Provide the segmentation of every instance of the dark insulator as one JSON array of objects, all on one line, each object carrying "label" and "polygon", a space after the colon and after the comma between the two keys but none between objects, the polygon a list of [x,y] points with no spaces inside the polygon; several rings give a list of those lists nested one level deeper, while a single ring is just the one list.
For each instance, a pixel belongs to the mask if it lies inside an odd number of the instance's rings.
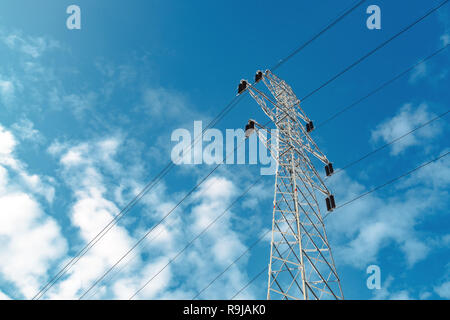
[{"label": "dark insulator", "polygon": [[306,126],[306,131],[309,132],[311,131],[310,124],[311,123],[307,123]]},{"label": "dark insulator", "polygon": [[253,122],[249,122],[245,127],[245,131],[254,129],[255,127],[255,123]]},{"label": "dark insulator", "polygon": [[258,70],[255,75],[255,83],[262,79],[263,75],[262,71],[260,71]]},{"label": "dark insulator", "polygon": [[326,203],[327,209],[328,211],[332,211],[330,199],[327,197],[326,199]]},{"label": "dark insulator", "polygon": [[336,208],[335,200],[333,195],[330,195],[331,206],[333,209]]},{"label": "dark insulator", "polygon": [[335,173],[334,172],[333,166],[331,162],[328,164],[330,173],[331,174]]},{"label": "dark insulator", "polygon": [[255,126],[255,122],[251,120],[249,120],[247,125],[245,127],[245,135],[247,139],[254,131]]},{"label": "dark insulator", "polygon": [[247,85],[247,81],[243,80],[242,79],[238,87],[238,94],[241,94],[245,89],[246,91]]},{"label": "dark insulator", "polygon": [[310,130],[310,131],[314,130],[314,126],[313,121],[311,121],[309,122]]},{"label": "dark insulator", "polygon": [[333,163],[328,163],[325,167],[326,174],[327,176],[331,176],[333,174],[334,170],[332,164]]}]

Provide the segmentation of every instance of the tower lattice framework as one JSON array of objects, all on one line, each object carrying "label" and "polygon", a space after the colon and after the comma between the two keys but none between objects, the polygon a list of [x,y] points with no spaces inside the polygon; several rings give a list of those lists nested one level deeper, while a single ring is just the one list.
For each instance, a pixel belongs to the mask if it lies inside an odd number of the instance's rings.
[{"label": "tower lattice framework", "polygon": [[[273,207],[272,231],[267,299],[344,299],[343,294],[328,240],[319,203],[325,201],[328,210],[332,211],[335,207],[334,197],[316,170],[311,160],[314,156],[325,165],[326,175],[331,175],[333,171],[332,165],[319,149],[309,134],[314,128],[313,122],[308,118],[300,106],[300,102],[289,85],[268,70],[264,72],[258,71],[255,77],[255,84],[251,85],[243,79],[239,86],[239,93],[247,89],[278,130],[278,140],[273,155],[278,163],[275,180],[275,187]],[[267,130],[261,125],[250,119],[245,131],[255,131],[260,137],[260,130]],[[259,82],[263,82],[271,94],[257,88]],[[274,142],[272,134],[272,148]]]}]

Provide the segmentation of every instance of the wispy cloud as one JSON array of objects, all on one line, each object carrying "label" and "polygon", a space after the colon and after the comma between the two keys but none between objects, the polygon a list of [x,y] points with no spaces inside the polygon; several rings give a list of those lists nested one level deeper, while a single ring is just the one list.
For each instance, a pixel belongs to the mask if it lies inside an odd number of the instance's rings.
[{"label": "wispy cloud", "polygon": [[[124,167],[119,160],[127,150],[121,137],[117,136],[77,143],[62,142],[51,144],[49,152],[59,159],[64,179],[73,193],[74,201],[71,205],[70,221],[79,231],[84,244],[91,240],[113,217],[119,210],[119,203],[125,203],[141,189],[144,184],[140,181],[141,171],[134,171]],[[127,299],[167,263],[185,244],[214,220],[230,202],[237,192],[235,185],[227,178],[218,176],[210,179],[193,195],[190,206],[186,204],[166,219],[164,223],[154,230],[145,242],[144,246],[138,248],[116,268],[121,272],[112,278],[108,279],[92,292],[97,297]],[[153,280],[136,298],[177,298],[190,299],[210,281],[214,274],[218,273],[246,248],[239,234],[234,229],[232,222],[233,212],[228,212],[219,223],[214,224],[206,234],[190,247],[181,260],[175,261]],[[51,298],[72,298],[78,296],[129,249],[136,240],[165,215],[175,204],[162,185],[143,199],[142,204],[146,210],[141,210],[139,222],[135,228],[129,228],[127,221],[134,222],[133,217],[128,217],[119,225],[113,228],[72,270],[67,277],[52,291]],[[234,294],[247,279],[243,258],[244,267],[235,266],[208,291],[208,297],[226,298]],[[111,184],[111,177],[120,183]],[[251,289],[246,296],[251,297]],[[217,286],[222,290],[213,290]]]},{"label": "wispy cloud", "polygon": [[392,287],[394,280],[394,279],[390,274],[383,282],[381,288],[382,289],[373,290],[373,299],[376,300],[409,300],[413,299],[410,294],[408,290],[402,289],[404,290],[394,291],[393,292]]},{"label": "wispy cloud", "polygon": [[15,87],[14,83],[10,80],[5,80],[0,77],[0,98],[1,102],[6,105],[10,103],[14,98],[15,94]]},{"label": "wispy cloud", "polygon": [[446,299],[450,299],[450,281],[445,281],[447,282],[444,282],[438,286],[435,287],[434,290],[440,297]]},{"label": "wispy cloud", "polygon": [[418,82],[418,80],[425,78],[428,74],[428,68],[426,63],[422,63],[415,68],[411,74],[409,80],[410,83],[414,84]]},{"label": "wispy cloud", "polygon": [[[426,241],[416,229],[420,226],[420,222],[431,215],[430,207],[438,210],[439,205],[446,205],[438,200],[448,198],[447,189],[450,178],[448,174],[444,179],[442,170],[435,170],[439,167],[444,167],[449,171],[450,163],[445,158],[435,163],[435,168],[426,173],[416,174],[396,185],[395,193],[388,195],[378,195],[374,193],[365,197],[363,201],[355,202],[348,206],[341,209],[334,214],[330,215],[327,221],[330,231],[336,242],[335,252],[339,262],[359,268],[363,268],[372,263],[378,263],[381,258],[379,254],[382,249],[389,247],[402,252],[405,258],[405,266],[410,268],[420,261],[426,258],[430,251],[437,247],[433,243]],[[337,180],[333,182],[332,187],[339,202],[343,203],[370,189],[352,179],[342,172]]]},{"label": "wispy cloud", "polygon": [[45,140],[43,136],[38,130],[34,128],[34,124],[30,120],[26,118],[23,118],[11,126],[11,128],[16,136],[20,138],[22,140],[32,141],[36,143],[41,143]]},{"label": "wispy cloud", "polygon": [[450,13],[448,9],[447,8],[443,8],[443,10],[438,11],[438,18],[444,30],[444,32],[440,38],[441,41],[443,45],[447,45],[450,41]]},{"label": "wispy cloud", "polygon": [[[428,111],[428,105],[423,103],[416,107],[409,103],[404,105],[394,117],[386,120],[380,124],[372,131],[371,136],[372,141],[375,142],[381,140],[385,142],[389,142],[430,120],[436,116],[433,112]],[[439,123],[434,123],[409,135],[392,145],[391,150],[391,155],[398,155],[404,152],[408,148],[414,146],[424,146],[443,131]]]},{"label": "wispy cloud", "polygon": [[5,45],[12,49],[16,50],[30,57],[34,58],[38,58],[46,51],[51,49],[61,47],[57,41],[43,37],[24,36],[19,32],[14,32],[16,33],[2,34],[1,37]]}]

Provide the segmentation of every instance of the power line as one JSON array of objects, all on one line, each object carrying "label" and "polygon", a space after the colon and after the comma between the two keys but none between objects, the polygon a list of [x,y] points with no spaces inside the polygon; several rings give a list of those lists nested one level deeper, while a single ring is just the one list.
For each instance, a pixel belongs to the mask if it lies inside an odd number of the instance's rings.
[{"label": "power line", "polygon": [[[447,44],[434,52],[420,61],[409,67],[405,70],[389,80],[385,82],[381,85],[356,101],[347,106],[343,108],[327,119],[317,125],[316,130],[332,120],[336,118],[345,112],[351,109],[359,104],[368,98],[377,93],[391,84],[395,81],[427,61],[434,57],[441,52],[448,48],[449,44]],[[270,120],[263,125],[266,126],[271,122]],[[339,74],[338,75],[332,78],[338,78]]]},{"label": "power line", "polygon": [[385,82],[381,85],[375,89],[371,91],[366,95],[349,105],[343,108],[327,119],[319,123],[315,128],[319,128],[342,114],[360,103],[386,87],[391,84],[395,81],[408,73],[435,56],[444,50],[447,49],[450,44],[447,44],[420,61],[413,65],[409,67],[405,70],[389,80]]},{"label": "power line", "polygon": [[[380,147],[368,153],[362,157],[358,159],[335,171],[335,174],[348,168],[363,160],[379,151],[413,133],[418,130],[447,115],[450,111],[449,110],[437,116],[417,127],[413,129],[394,139]],[[168,262],[169,263],[153,277],[149,282],[144,285],[144,287],[148,285],[151,281],[171,263],[177,258],[175,258]],[[427,59],[433,56],[445,48],[445,46],[426,58]],[[189,244],[189,245],[182,250],[183,251],[187,249],[194,240]],[[365,99],[360,99],[356,102],[359,103]],[[414,67],[417,67],[417,63]],[[351,105],[355,106],[355,103]],[[421,61],[423,62],[425,60],[425,59]],[[326,122],[322,124],[324,125],[326,123]],[[132,296],[134,297],[136,295],[136,294]]]},{"label": "power line", "polygon": [[192,243],[202,236],[205,232],[223,216],[240,200],[259,182],[262,180],[262,176],[254,182],[238,197],[219,215],[205,228],[198,234],[181,250],[171,259],[170,259],[168,263],[154,275],[129,298],[130,301],[137,295],[155,278],[168,266],[178,258],[186,249],[192,245]]},{"label": "power line", "polygon": [[[447,152],[442,155],[419,166],[395,178],[390,180],[385,183],[374,188],[367,192],[362,194],[354,199],[350,200],[339,206],[336,209],[343,207],[361,198],[378,190],[379,189],[384,187],[406,176],[411,174],[420,169],[434,162],[443,158],[449,154],[450,152]],[[329,213],[325,215],[325,217],[329,215]]]},{"label": "power line", "polygon": [[[235,205],[254,185],[260,181],[256,181],[242,194],[220,215],[209,225],[202,231],[200,235],[196,236],[182,251],[178,253],[176,257],[174,258],[157,273],[154,277],[155,277],[160,273],[172,262],[194,242],[198,238],[208,229],[221,217]],[[82,295],[80,299],[84,297],[90,291],[102,281],[111,270],[109,270],[104,274],[100,280],[95,283]],[[242,140],[241,144],[237,145],[233,151],[229,153],[226,158],[228,157],[228,155],[233,154],[244,142]],[[162,230],[150,240],[152,241],[157,238],[162,232]],[[141,290],[153,280],[153,278],[147,282],[139,291]],[[221,165],[226,162],[226,159],[222,163],[218,164],[214,170],[218,168]],[[125,267],[123,267],[117,272],[120,272]],[[154,229],[161,223],[159,223],[152,229]],[[149,235],[147,234],[142,238],[145,238]],[[126,263],[131,261],[136,255],[131,259]],[[123,259],[129,253],[124,255]],[[200,183],[196,188],[202,184]],[[116,266],[121,262],[119,261]],[[113,275],[110,280],[114,277]]]},{"label": "power line", "polygon": [[256,275],[242,288],[234,295],[233,296],[230,300],[232,300],[236,297],[243,291],[252,283],[264,273],[267,269],[267,267],[266,267],[262,270]]},{"label": "power line", "polygon": [[137,247],[142,243],[153,230],[163,222],[164,222],[166,218],[176,210],[181,204],[183,202],[205,181],[219,168],[222,163],[220,163],[211,171],[198,183],[178,202],[172,209],[163,216],[163,218],[150,228],[131,248],[115,263],[98,279],[89,287],[89,289],[82,294],[79,299],[81,299],[88,293],[100,282],[130,253]]},{"label": "power line", "polygon": [[[32,299],[40,299],[60,278],[66,274],[68,270],[84,256],[97,242],[101,240],[108,231],[117,224],[119,220],[133,208],[137,202],[157,185],[174,166],[173,162],[169,162],[144,188],[140,193],[136,196],[86,245],[51,279],[39,291]],[[198,137],[202,138],[205,131],[209,128],[215,125],[237,105],[242,99],[243,95],[240,95],[233,98],[206,127],[199,136],[196,137],[188,150],[192,149],[196,142]],[[306,42],[292,53],[288,55],[285,59],[281,59],[283,64],[285,62],[301,51],[313,41],[340,21],[364,1],[359,1],[355,6],[350,9],[351,11],[347,11],[343,14],[339,16],[330,24],[312,38]],[[281,63],[280,63],[274,67],[278,68]]]},{"label": "power line", "polygon": [[[121,219],[123,215],[130,211],[134,205],[164,177],[173,166],[173,163],[169,163],[160,173],[160,174],[147,185],[140,194],[139,194],[96,236],[87,246],[62,269],[59,274],[41,290],[38,294],[41,293],[39,297],[40,297],[57,281],[64,275],[71,266],[81,259],[82,256],[94,245]],[[352,11],[364,1],[361,1],[345,13],[330,25],[323,30],[311,40],[288,56],[286,60],[282,60],[283,63],[306,46]],[[204,131],[221,120],[240,100],[241,96],[233,99],[228,106],[224,108],[214,120],[203,130],[202,134],[203,136]],[[439,6],[431,11],[426,15],[414,23],[413,25],[417,23],[431,13],[439,8]],[[352,65],[349,69],[364,59],[361,59]],[[401,33],[413,26],[411,25],[401,32]],[[334,77],[333,80],[343,73],[343,72]],[[399,35],[399,34],[390,39],[388,42]],[[193,144],[195,144],[195,139],[192,145],[191,143],[191,149]],[[441,5],[445,4],[448,0],[441,4]],[[375,51],[382,47],[381,46],[375,50]],[[279,67],[279,63],[275,68]],[[318,90],[324,86],[322,85]]]},{"label": "power line", "polygon": [[409,135],[422,128],[443,117],[447,115],[450,111],[450,110],[447,110],[447,111],[437,116],[417,127],[398,137],[385,144],[370,152],[358,159],[352,162],[341,168],[337,169],[334,173],[335,174],[341,171],[343,171],[350,167],[372,155],[385,148],[400,140]]},{"label": "power line", "polygon": [[357,2],[352,6],[348,9],[347,9],[323,29],[309,40],[297,48],[291,53],[283,59],[282,59],[276,64],[269,69],[274,70],[275,70],[294,56],[300,51],[310,44],[319,37],[338,23],[363,3],[367,0],[363,0],[358,2]]},{"label": "power line", "polygon": [[[110,221],[89,243],[85,246],[60,270],[58,274],[51,279],[33,298],[33,300],[41,298],[66,272],[75,264],[98,242],[122,219],[124,215],[128,213],[149,191],[154,188],[171,169],[174,165],[174,162],[169,162],[159,174],[154,178]],[[210,123],[202,132],[202,134],[214,123],[215,119],[210,122]],[[188,153],[192,147],[196,142],[196,138],[188,149]],[[236,98],[234,101],[238,101]]]},{"label": "power line", "polygon": [[[386,144],[367,154],[363,157],[358,160],[351,163],[338,170],[335,171],[335,174],[340,171],[342,171],[351,166],[373,154],[389,145],[394,143],[408,135],[438,119],[446,115],[450,111],[448,111],[434,118],[418,127],[399,137]],[[351,200],[336,208],[337,209],[344,206],[349,204],[379,189],[400,179],[407,175],[411,174],[419,169],[448,155],[448,151],[447,153],[412,170],[398,177],[391,180],[386,183],[371,190]],[[232,300],[239,294],[260,276],[263,272],[267,270],[267,267],[266,267],[253,278],[240,290],[230,299]],[[325,218],[331,213],[328,213],[324,216],[324,220]],[[237,262],[236,260],[233,264]]]},{"label": "power line", "polygon": [[[450,110],[435,117],[419,126],[396,138],[382,146],[368,153],[362,157],[357,160],[352,162],[341,168],[335,171],[335,174],[348,168],[363,160],[379,151],[409,135],[418,130],[424,127],[441,118],[450,112]],[[240,199],[247,194],[250,189],[257,183],[261,181],[262,177],[259,178],[242,194],[216,219],[209,225],[196,237],[192,240],[173,258],[160,270],[142,287],[129,299],[131,299],[135,296],[165,269],[169,265],[180,255],[197,239],[218,220],[218,218],[222,217],[226,212],[230,210],[233,205]],[[255,245],[260,241],[258,240],[254,245]],[[252,245],[249,250],[253,247]],[[196,298],[201,292],[195,297]],[[203,288],[202,292],[205,290]],[[268,234],[266,233],[264,236]]]},{"label": "power line", "polygon": [[[355,164],[383,149],[388,146],[400,140],[410,134],[424,127],[441,118],[450,112],[450,110],[439,115],[417,127],[398,137],[362,157],[357,160],[352,162],[340,169],[335,172],[336,173],[342,171]],[[224,273],[243,256],[255,246],[264,237],[271,231],[269,230],[261,237],[249,248],[231,264],[221,273],[215,278],[192,299],[194,299],[200,295],[204,291]],[[442,156],[411,171],[376,188],[363,195],[358,198],[351,201],[351,202],[356,200],[363,196],[375,191],[382,187],[395,181],[401,178],[406,175],[410,174],[424,166],[443,157]],[[341,207],[350,203],[350,202],[340,206]],[[324,218],[328,216],[328,213]]]},{"label": "power line", "polygon": [[[139,252],[135,252],[135,254],[117,270],[114,273],[108,280],[108,281],[112,281],[120,272],[124,270],[127,265],[137,256],[138,256]],[[164,229],[161,229],[157,234],[152,237],[149,241],[144,244],[144,249],[154,240],[158,238],[164,231]],[[88,299],[92,298],[98,293],[99,289],[99,288],[97,290],[92,293]],[[104,282],[106,277],[104,278],[94,286],[100,287],[101,282]],[[198,195],[199,195],[203,194],[205,190],[201,190],[203,191],[200,191]]]},{"label": "power line", "polygon": [[[449,0],[442,2],[438,7],[436,7],[407,27],[374,49],[366,55],[355,62],[338,74],[317,89],[313,93],[317,92],[319,90],[335,79],[361,62],[366,58],[372,54],[403,33],[410,29],[410,28],[424,19],[433,12],[438,9]],[[431,58],[446,48],[448,46],[444,46],[444,47],[435,52],[418,63],[417,63],[400,74],[387,82],[353,104],[341,111],[339,114],[347,110],[379,91],[400,77],[413,69],[422,63]],[[447,112],[433,119],[419,127],[409,132],[372,152],[360,159],[346,166],[346,168],[364,159],[378,151],[399,140],[417,130],[427,125],[433,121],[447,114]],[[160,270],[149,282],[144,285],[144,287],[159,274],[163,270]],[[323,121],[322,125],[332,119],[331,118]],[[173,258],[163,269],[164,269],[174,260]],[[338,114],[335,114],[332,118],[335,118]],[[131,297],[133,298],[137,293]],[[186,247],[182,251],[188,248]],[[342,171],[342,169],[338,171]],[[304,100],[305,98],[301,99]]]},{"label": "power line", "polygon": [[[441,159],[448,155],[450,152],[448,152],[411,170],[374,188],[369,191],[364,193],[341,205],[336,208],[335,210],[339,209],[372,193],[382,188],[399,180],[400,179],[409,175],[424,167]],[[267,270],[267,266],[263,269],[232,297],[231,299],[233,299],[244,290],[252,283],[262,274]],[[247,250],[244,254],[234,261],[228,266],[226,270],[228,270],[233,265],[238,262],[241,257],[251,250]],[[323,219],[326,219],[330,213],[327,213]],[[208,286],[212,284],[218,277],[216,277]],[[260,237],[257,242],[258,242],[262,239]],[[221,276],[224,272],[220,274]]]},{"label": "power line", "polygon": [[141,195],[145,194],[146,190],[150,190],[157,182],[163,173],[167,171],[170,166],[166,166],[151,182],[146,185],[142,191],[115,216],[99,233],[70,260],[47,284],[39,290],[39,292],[31,299],[39,299],[77,262],[112,228],[140,199]]},{"label": "power line", "polygon": [[440,4],[432,9],[409,25],[376,47],[350,65],[334,76],[312,91],[299,100],[303,101],[307,99],[314,94],[354,67],[376,52],[380,49],[399,36],[423,20],[437,10],[447,3],[450,0],[445,0]]},{"label": "power line", "polygon": [[208,283],[206,287],[205,287],[196,294],[192,299],[193,300],[197,298],[199,296],[208,288],[221,276],[225,273],[238,261],[246,254],[252,249],[263,239],[269,234],[271,230],[269,230],[266,232],[261,236],[248,248],[237,258],[211,281]]},{"label": "power line", "polygon": [[[118,260],[99,278],[81,295],[79,299],[81,300],[111,272],[118,265],[136,248],[145,240],[154,229],[164,222],[167,217],[171,214],[199,187],[222,165],[225,163],[229,155],[234,154],[239,147],[246,141],[244,139],[240,144],[236,145],[236,147],[226,155],[225,160],[219,163],[196,185],[170,210],[165,214],[161,220],[150,228],[130,249]],[[222,215],[227,211],[226,210]]]},{"label": "power line", "polygon": [[[39,299],[76,263],[99,241],[100,241],[107,232],[118,223],[119,220],[132,209],[139,200],[159,183],[166,174],[173,168],[174,164],[170,161],[163,170],[126,206],[81,250],[42,288],[39,291],[32,299]],[[229,104],[213,119],[197,138],[195,138],[189,149],[190,150],[195,143],[198,137],[202,138],[205,131],[216,124],[238,104],[244,95],[239,95],[231,100]],[[311,39],[298,48],[286,58],[282,59],[283,63],[302,50],[314,40],[316,39],[341,20],[358,6],[362,4],[365,0],[357,3],[354,7],[347,11],[342,15],[338,17],[329,25],[323,30],[317,34]],[[278,68],[280,64],[274,67]]]}]

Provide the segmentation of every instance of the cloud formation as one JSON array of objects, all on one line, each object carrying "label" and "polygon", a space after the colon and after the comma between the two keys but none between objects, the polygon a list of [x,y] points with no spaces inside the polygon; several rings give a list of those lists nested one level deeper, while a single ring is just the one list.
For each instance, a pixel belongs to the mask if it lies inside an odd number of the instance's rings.
[{"label": "cloud formation", "polygon": [[[409,103],[403,106],[395,116],[381,123],[372,131],[371,136],[372,141],[375,142],[382,141],[386,143],[391,141],[405,134],[435,117],[436,115],[428,110],[429,108],[427,104],[423,103],[416,107]],[[415,146],[422,146],[426,144],[441,133],[442,129],[439,123],[433,123],[403,138],[391,146],[391,155],[401,155],[407,148]]]},{"label": "cloud formation", "polygon": [[46,185],[38,175],[32,175],[28,174],[22,163],[15,157],[14,153],[17,142],[14,136],[11,132],[0,125],[0,236],[2,243],[0,250],[0,272],[3,278],[11,283],[17,291],[16,295],[30,299],[37,291],[43,280],[47,279],[48,269],[62,256],[66,253],[67,247],[65,239],[62,237],[60,227],[54,218],[50,217],[43,209],[36,196],[44,195],[49,202],[53,199],[53,187]]}]

